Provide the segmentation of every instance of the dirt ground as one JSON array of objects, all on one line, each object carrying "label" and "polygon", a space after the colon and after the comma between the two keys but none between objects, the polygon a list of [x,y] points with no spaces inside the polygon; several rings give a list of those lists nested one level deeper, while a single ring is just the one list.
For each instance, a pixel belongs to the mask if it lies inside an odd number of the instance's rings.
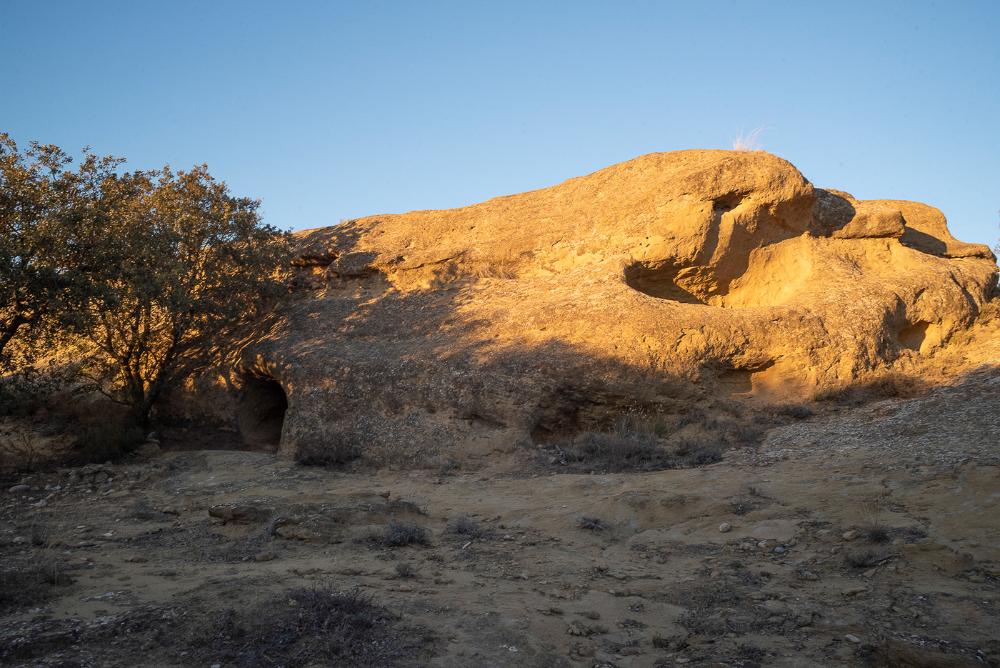
[{"label": "dirt ground", "polygon": [[[414,665],[449,666],[1000,666],[1000,371],[983,370],[914,400],[888,399],[857,408],[818,412],[770,431],[758,447],[727,452],[722,462],[694,468],[646,473],[578,474],[542,467],[527,452],[512,473],[509,463],[442,471],[346,473],[299,466],[268,454],[219,450],[161,452],[123,463],[34,474],[4,487],[0,495],[0,541],[5,597],[0,603],[0,660],[5,665],[45,666]],[[300,591],[359,592],[377,614],[360,625],[319,629],[326,635],[352,628],[355,646],[338,660],[289,651],[309,644]],[[272,618],[286,625],[268,636],[253,624]]]}]

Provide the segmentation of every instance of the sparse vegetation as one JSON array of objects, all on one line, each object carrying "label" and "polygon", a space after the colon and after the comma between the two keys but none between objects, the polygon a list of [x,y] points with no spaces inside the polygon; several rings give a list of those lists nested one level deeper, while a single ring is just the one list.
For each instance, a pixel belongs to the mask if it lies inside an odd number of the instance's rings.
[{"label": "sparse vegetation", "polygon": [[414,522],[393,520],[389,522],[383,531],[373,536],[375,542],[390,548],[418,545],[425,546],[429,544],[429,538],[427,530]]},{"label": "sparse vegetation", "polygon": [[595,532],[600,532],[610,528],[609,525],[602,520],[595,517],[582,516],[577,520],[577,525],[579,529]]},{"label": "sparse vegetation", "polygon": [[23,471],[34,471],[44,459],[46,454],[36,436],[27,429],[22,429],[17,431],[0,436],[0,472]]},{"label": "sparse vegetation", "polygon": [[290,667],[317,665],[388,666],[411,661],[423,643],[410,632],[398,627],[398,617],[374,602],[371,597],[354,590],[344,593],[326,589],[299,588],[253,609],[238,611],[232,608],[224,612],[209,634],[195,639],[191,649],[207,663],[220,662],[226,665],[249,666],[273,665]]},{"label": "sparse vegetation", "polygon": [[447,527],[447,532],[467,538],[472,539],[485,539],[492,536],[492,531],[483,527],[476,521],[466,516],[463,516],[450,521]]},{"label": "sparse vegetation", "polygon": [[861,528],[861,532],[865,539],[872,543],[887,543],[890,539],[890,533],[889,528],[883,520],[882,513],[883,501],[879,498],[875,498],[865,503],[865,521]]},{"label": "sparse vegetation", "polygon": [[[42,604],[54,594],[54,589],[69,584],[72,580],[67,573],[64,564],[49,550],[43,549],[33,553],[28,559],[12,560],[0,567],[0,613],[5,613],[13,609],[35,606]],[[31,542],[35,545],[36,537],[33,529]],[[46,536],[41,544],[47,542]]]},{"label": "sparse vegetation", "polygon": [[408,562],[398,562],[395,567],[396,576],[403,579],[409,579],[416,576],[416,570],[413,565]]},{"label": "sparse vegetation", "polygon": [[679,459],[679,464],[689,466],[702,466],[716,463],[722,460],[722,445],[716,442],[693,441],[685,439],[678,444],[675,451]]},{"label": "sparse vegetation", "polygon": [[815,401],[854,406],[859,406],[872,401],[893,398],[905,399],[918,397],[924,395],[929,390],[929,384],[918,377],[896,372],[889,372],[866,382],[856,383],[837,388],[821,391],[814,396]]},{"label": "sparse vegetation", "polygon": [[617,472],[629,470],[649,470],[671,468],[673,460],[655,437],[639,433],[623,434],[619,433],[584,432],[577,436],[573,441],[562,448],[562,456],[567,463],[583,464],[608,472]]}]

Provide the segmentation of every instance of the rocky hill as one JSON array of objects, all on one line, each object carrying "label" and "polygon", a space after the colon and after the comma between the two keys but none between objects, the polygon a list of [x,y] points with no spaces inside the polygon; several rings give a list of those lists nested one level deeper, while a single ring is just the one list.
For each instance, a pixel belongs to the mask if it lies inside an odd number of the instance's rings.
[{"label": "rocky hill", "polygon": [[485,453],[509,443],[549,441],[603,425],[626,410],[683,413],[697,397],[726,397],[775,402],[802,401],[821,391],[861,382],[901,360],[933,355],[971,325],[996,283],[997,265],[989,248],[954,240],[940,211],[924,204],[890,200],[858,200],[847,193],[814,187],[791,163],[768,153],[694,150],[646,155],[549,188],[500,198],[458,209],[374,216],[300,233],[295,301],[267,339],[251,350],[239,378],[241,430],[248,441],[277,444],[289,454],[305,448],[337,448],[360,442],[369,450],[439,451],[450,447]]}]

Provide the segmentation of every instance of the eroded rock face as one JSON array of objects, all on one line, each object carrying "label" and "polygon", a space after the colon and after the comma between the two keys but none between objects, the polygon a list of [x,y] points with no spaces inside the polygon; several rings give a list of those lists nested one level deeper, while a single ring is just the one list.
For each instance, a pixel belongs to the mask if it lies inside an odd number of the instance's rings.
[{"label": "eroded rock face", "polygon": [[245,372],[257,382],[274,379],[288,396],[280,443],[285,452],[304,447],[347,447],[355,443],[388,456],[416,457],[426,450],[452,446],[482,451],[577,430],[603,411],[632,405],[667,406],[695,386],[715,392],[796,395],[857,379],[903,355],[930,354],[971,322],[996,283],[996,262],[988,247],[959,242],[950,235],[940,211],[914,202],[857,200],[846,193],[815,188],[789,162],[763,152],[685,151],[646,155],[546,189],[498,198],[460,209],[376,216],[301,233],[295,298],[282,325],[248,353]]}]

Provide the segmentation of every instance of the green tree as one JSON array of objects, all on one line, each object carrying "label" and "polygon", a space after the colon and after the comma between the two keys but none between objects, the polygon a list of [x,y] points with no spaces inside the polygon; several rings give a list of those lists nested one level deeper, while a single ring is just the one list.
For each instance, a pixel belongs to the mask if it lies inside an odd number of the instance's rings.
[{"label": "green tree", "polygon": [[100,237],[91,232],[100,227],[103,200],[101,190],[121,161],[110,157],[99,157],[87,151],[76,170],[71,169],[72,159],[58,147],[34,142],[23,152],[9,135],[0,132],[0,366],[6,369],[29,360],[45,336],[61,330],[67,319],[77,318],[88,292],[94,284],[90,276],[93,243],[100,243]]},{"label": "green tree", "polygon": [[107,210],[100,253],[92,254],[99,266],[94,276],[99,286],[88,293],[86,312],[78,331],[96,352],[87,372],[105,394],[131,407],[136,421],[145,425],[153,408],[164,392],[192,374],[225,362],[267,323],[277,302],[286,291],[290,235],[262,222],[258,212],[259,201],[231,196],[225,183],[214,179],[203,164],[188,171],[133,172],[110,179],[102,188]]}]

